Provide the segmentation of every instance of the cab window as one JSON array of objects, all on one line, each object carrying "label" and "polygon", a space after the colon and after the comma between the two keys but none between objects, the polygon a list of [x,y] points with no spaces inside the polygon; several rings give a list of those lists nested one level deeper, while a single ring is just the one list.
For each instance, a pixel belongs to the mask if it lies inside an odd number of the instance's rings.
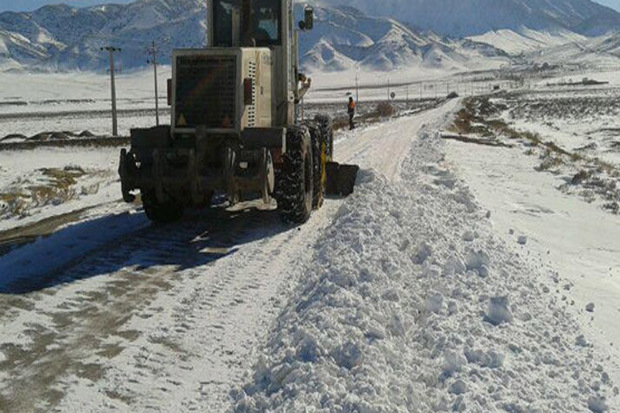
[{"label": "cab window", "polygon": [[257,6],[254,12],[256,29],[256,35],[255,37],[257,46],[268,46],[280,44],[280,15],[280,1],[276,0],[267,0],[257,2]]},{"label": "cab window", "polygon": [[233,25],[233,8],[239,10],[240,4],[239,0],[214,0],[214,14],[213,18],[214,42],[212,46],[219,47],[232,47],[233,35],[232,31]]},{"label": "cab window", "polygon": [[282,44],[281,31],[281,0],[214,0],[214,14],[213,18],[214,30],[214,47],[231,47],[233,43],[233,19],[235,9],[240,18],[241,30],[239,38],[244,46],[248,47],[255,45],[259,47],[266,47]]}]

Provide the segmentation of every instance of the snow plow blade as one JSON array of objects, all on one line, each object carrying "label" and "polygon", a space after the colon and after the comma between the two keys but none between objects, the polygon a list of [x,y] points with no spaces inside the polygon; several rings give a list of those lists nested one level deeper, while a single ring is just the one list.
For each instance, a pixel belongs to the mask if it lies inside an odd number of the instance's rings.
[{"label": "snow plow blade", "polygon": [[328,162],[326,166],[327,178],[326,193],[330,196],[343,196],[345,197],[351,195],[354,191],[355,184],[360,167],[356,165],[345,165],[332,162]]}]

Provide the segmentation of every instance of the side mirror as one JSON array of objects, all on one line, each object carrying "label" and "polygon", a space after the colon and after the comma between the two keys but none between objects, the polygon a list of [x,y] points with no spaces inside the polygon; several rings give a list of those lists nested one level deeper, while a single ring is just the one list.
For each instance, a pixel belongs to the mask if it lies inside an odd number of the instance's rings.
[{"label": "side mirror", "polygon": [[304,20],[299,22],[299,28],[303,31],[307,30],[311,30],[313,29],[314,21],[314,11],[312,7],[308,6],[306,6],[304,12]]}]

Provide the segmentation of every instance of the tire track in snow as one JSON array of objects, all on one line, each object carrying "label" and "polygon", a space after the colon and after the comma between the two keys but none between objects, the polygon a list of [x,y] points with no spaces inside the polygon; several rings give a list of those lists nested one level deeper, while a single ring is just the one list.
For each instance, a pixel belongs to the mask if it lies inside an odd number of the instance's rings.
[{"label": "tire track in snow", "polygon": [[354,134],[346,140],[342,140],[336,143],[337,150],[336,154],[337,160],[344,163],[348,162],[360,164],[367,169],[374,169],[393,181],[399,181],[401,165],[409,153],[412,140],[416,138],[420,130],[434,123],[438,119],[442,120],[447,115],[451,114],[460,104],[460,98],[446,102],[443,106],[426,111],[414,116],[396,119],[378,127],[373,127],[362,130],[358,135]]},{"label": "tire track in snow", "polygon": [[[191,245],[197,234],[212,232],[214,236],[207,239],[208,243],[219,247],[229,245],[233,238],[244,240],[244,233],[256,227],[257,217],[243,216],[226,226],[221,213],[209,218],[216,218],[215,224],[186,222],[178,226],[161,228],[151,228],[108,252],[88,258],[79,265],[64,273],[57,279],[63,286],[19,297],[25,310],[13,312],[12,321],[4,324],[7,341],[0,346],[4,359],[0,365],[5,390],[0,397],[0,410],[28,411],[32,400],[42,399],[49,401],[51,406],[58,401],[58,392],[51,390],[44,385],[32,387],[31,383],[43,380],[56,381],[60,376],[70,373],[71,369],[60,371],[51,367],[58,365],[69,367],[71,358],[79,360],[78,354],[98,349],[101,340],[91,340],[87,337],[104,337],[108,335],[122,335],[124,325],[132,315],[147,305],[156,296],[171,289],[176,266],[206,265],[215,258],[198,254],[196,249],[200,244]],[[58,354],[46,348],[51,344],[61,345],[64,350]],[[21,337],[16,343],[11,340],[14,336]],[[30,368],[26,371],[21,371],[24,365]]]}]

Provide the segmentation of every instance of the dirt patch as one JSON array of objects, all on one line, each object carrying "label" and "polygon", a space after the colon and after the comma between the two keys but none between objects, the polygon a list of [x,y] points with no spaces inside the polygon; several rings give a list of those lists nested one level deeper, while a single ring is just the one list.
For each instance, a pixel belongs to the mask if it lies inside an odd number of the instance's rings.
[{"label": "dirt patch", "polygon": [[130,406],[133,401],[134,400],[130,397],[122,394],[116,390],[108,390],[107,392],[106,390],[106,395],[111,399],[120,401],[125,404]]},{"label": "dirt patch", "polygon": [[121,354],[125,347],[124,347],[119,344],[107,344],[101,346],[101,350],[97,352],[97,355],[104,357],[108,359],[112,359]]},{"label": "dirt patch", "polygon": [[[0,397],[0,411],[35,411],[35,404],[56,405],[64,395],[62,391],[51,387],[58,375],[65,374],[69,366],[69,359],[64,356],[61,348],[48,349],[57,339],[57,335],[49,330],[42,326],[34,324],[26,331],[31,340],[31,344],[26,348],[20,345],[12,344],[4,344],[0,348],[5,355],[6,360],[0,364],[0,371],[11,371],[25,365],[37,364],[40,369],[37,378],[36,387],[29,381],[12,380],[10,391],[12,396],[11,400]],[[14,397],[19,394],[24,397]],[[25,397],[27,393],[30,397]],[[51,358],[54,362],[50,363]]]},{"label": "dirt patch", "polygon": [[60,227],[79,220],[90,208],[85,208],[80,210],[45,219],[30,225],[0,232],[0,257],[5,254],[18,247],[35,241],[40,237],[46,237],[52,234]]},{"label": "dirt patch", "polygon": [[0,151],[31,150],[43,147],[122,147],[130,144],[130,137],[110,137],[100,138],[94,137],[92,138],[82,138],[62,140],[34,141],[0,143]]},{"label": "dirt patch", "polygon": [[446,134],[445,133],[441,135],[442,139],[450,140],[454,140],[466,143],[471,143],[479,145],[496,147],[513,148],[514,145],[507,144],[495,140],[485,139],[484,138],[478,139],[462,135],[458,135]]}]

